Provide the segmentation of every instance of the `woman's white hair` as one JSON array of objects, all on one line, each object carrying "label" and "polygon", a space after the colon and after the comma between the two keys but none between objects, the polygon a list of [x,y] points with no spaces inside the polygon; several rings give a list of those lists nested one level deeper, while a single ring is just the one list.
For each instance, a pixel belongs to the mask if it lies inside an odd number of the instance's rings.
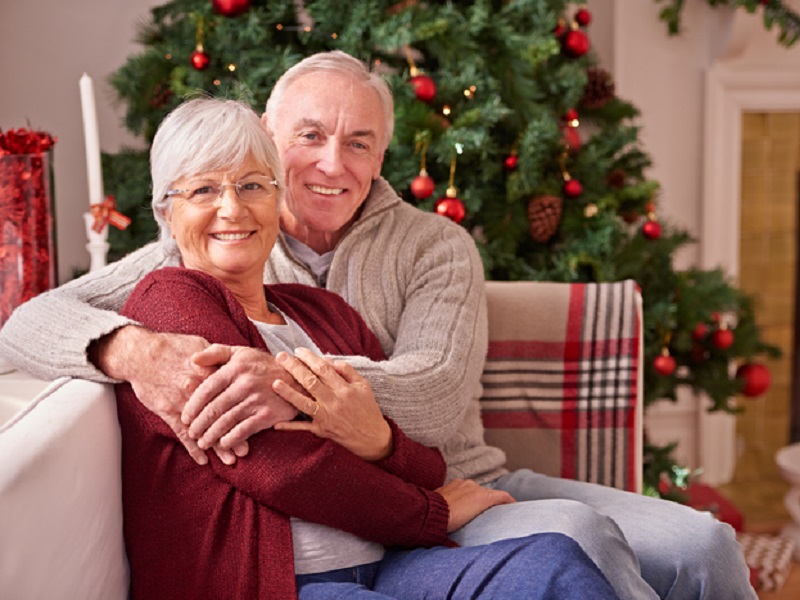
[{"label": "woman's white hair", "polygon": [[160,240],[169,254],[178,251],[165,216],[170,212],[172,199],[166,195],[176,181],[211,171],[224,171],[233,170],[250,158],[266,171],[270,171],[279,184],[279,200],[282,194],[284,180],[283,171],[276,146],[267,134],[257,114],[247,105],[238,101],[204,97],[190,100],[178,106],[160,124],[151,146],[150,155],[152,186],[152,209],[160,231]]},{"label": "woman's white hair", "polygon": [[285,100],[286,92],[293,82],[306,75],[321,72],[338,73],[349,77],[373,90],[377,93],[384,114],[385,126],[385,138],[383,142],[383,150],[387,149],[392,138],[394,127],[394,106],[392,92],[387,82],[378,74],[370,71],[364,62],[344,52],[336,50],[314,54],[302,60],[288,69],[277,81],[267,101],[265,111],[268,126],[273,123],[277,123],[279,119],[278,115],[280,108]]}]

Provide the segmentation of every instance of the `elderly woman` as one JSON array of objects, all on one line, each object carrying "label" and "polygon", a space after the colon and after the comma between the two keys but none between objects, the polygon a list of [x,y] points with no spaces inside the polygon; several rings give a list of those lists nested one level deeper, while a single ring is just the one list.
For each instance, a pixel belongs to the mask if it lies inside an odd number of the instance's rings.
[{"label": "elderly woman", "polygon": [[[123,309],[125,315],[154,330],[198,335],[211,342],[274,353],[308,392],[283,391],[313,422],[324,424],[336,441],[305,431],[266,430],[251,438],[249,455],[230,466],[213,456],[206,467],[194,462],[165,423],[139,403],[130,384],[117,385],[118,414],[122,432],[124,527],[133,599],[186,598],[240,599],[273,598],[379,597],[616,598],[607,581],[577,545],[567,537],[549,533],[470,548],[447,547],[447,534],[493,505],[513,501],[505,492],[494,492],[462,480],[443,485],[445,466],[438,450],[416,444],[380,413],[368,384],[345,364],[321,358],[319,354],[362,355],[381,361],[383,351],[358,314],[335,294],[294,284],[263,286],[263,268],[277,235],[282,174],[275,148],[254,112],[238,102],[196,98],[178,107],[160,126],[152,146],[153,209],[162,229],[162,239],[182,265],[153,272],[139,283]],[[419,549],[384,549],[389,546]]]}]

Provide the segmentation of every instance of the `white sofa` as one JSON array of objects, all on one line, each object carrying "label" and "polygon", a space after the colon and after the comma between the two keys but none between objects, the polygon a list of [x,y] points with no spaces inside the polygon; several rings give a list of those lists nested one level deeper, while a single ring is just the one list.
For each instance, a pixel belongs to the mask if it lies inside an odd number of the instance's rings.
[{"label": "white sofa", "polygon": [[[482,411],[488,441],[507,450],[511,467],[528,466],[543,472],[637,490],[641,488],[642,430],[642,360],[641,295],[633,282],[610,284],[488,283],[490,347],[483,383]],[[0,428],[0,598],[12,600],[114,600],[127,598],[128,572],[123,543],[120,468],[120,439],[112,386],[64,378],[53,383]]]}]

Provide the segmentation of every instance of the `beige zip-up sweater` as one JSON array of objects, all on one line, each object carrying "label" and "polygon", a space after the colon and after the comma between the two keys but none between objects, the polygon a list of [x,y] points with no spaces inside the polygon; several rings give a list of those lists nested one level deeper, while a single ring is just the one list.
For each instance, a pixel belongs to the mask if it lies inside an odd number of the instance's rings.
[{"label": "beige zip-up sweater", "polygon": [[[422,211],[402,201],[382,177],[375,181],[359,218],[337,244],[325,287],[345,298],[362,316],[376,334],[389,360],[377,363],[358,356],[347,360],[368,380],[385,414],[395,420],[411,439],[441,449],[448,464],[448,479],[459,477],[486,481],[502,475],[505,458],[502,450],[485,445],[479,412],[480,380],[488,343],[483,267],[473,240],[463,228],[440,216]],[[31,299],[16,310],[0,332],[0,353],[18,368],[45,379],[68,376],[100,381],[112,381],[86,360],[89,342],[131,322],[117,314],[137,282],[154,269],[178,264],[175,258],[166,258],[160,243],[151,243],[103,269]],[[300,283],[318,285],[308,268],[293,256],[280,236],[265,270],[265,283]]]}]

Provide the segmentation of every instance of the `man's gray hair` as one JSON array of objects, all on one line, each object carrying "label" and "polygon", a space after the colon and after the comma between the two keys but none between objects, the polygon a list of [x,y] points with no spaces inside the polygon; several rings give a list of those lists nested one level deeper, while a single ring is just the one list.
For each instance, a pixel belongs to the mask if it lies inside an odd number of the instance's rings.
[{"label": "man's gray hair", "polygon": [[385,138],[383,142],[383,150],[387,149],[392,138],[394,127],[394,104],[391,90],[387,82],[379,74],[372,72],[364,62],[344,52],[336,50],[317,53],[307,57],[291,67],[278,79],[267,101],[265,111],[268,126],[279,122],[278,113],[285,100],[286,91],[293,82],[306,75],[317,72],[338,73],[349,77],[375,91],[379,98],[384,115],[385,125]]},{"label": "man's gray hair", "polygon": [[178,251],[165,216],[170,212],[172,199],[165,194],[178,180],[211,171],[224,171],[235,169],[250,157],[263,168],[270,171],[279,184],[279,195],[283,189],[284,176],[277,148],[265,131],[258,115],[247,105],[238,101],[204,97],[190,100],[178,106],[160,124],[151,146],[150,155],[152,186],[152,209],[160,231],[160,240],[170,254]]}]

